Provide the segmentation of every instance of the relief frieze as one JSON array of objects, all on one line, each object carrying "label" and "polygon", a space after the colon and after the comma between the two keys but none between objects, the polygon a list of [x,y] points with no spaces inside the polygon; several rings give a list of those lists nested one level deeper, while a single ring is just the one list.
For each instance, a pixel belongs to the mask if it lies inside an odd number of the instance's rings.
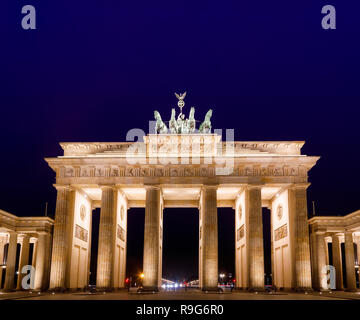
[{"label": "relief frieze", "polygon": [[241,227],[237,229],[237,232],[236,236],[238,242],[239,241],[244,237],[244,225],[241,226]]},{"label": "relief frieze", "polygon": [[125,241],[126,238],[125,229],[124,229],[119,225],[117,225],[117,235],[118,239],[122,240],[120,241]]},{"label": "relief frieze", "polygon": [[287,237],[288,232],[287,231],[287,224],[285,224],[274,231],[274,235],[275,241],[277,241],[286,237]]},{"label": "relief frieze", "polygon": [[89,241],[88,240],[88,231],[82,227],[76,224],[75,229],[75,237],[85,242]]},{"label": "relief frieze", "polygon": [[[88,166],[59,168],[58,171],[58,177],[63,178],[67,178],[78,177],[82,178],[95,177],[104,177],[108,178],[113,177],[210,177],[216,175],[216,166],[212,165],[180,165],[162,166],[156,165],[152,166],[148,165],[146,166],[123,166],[101,167]],[[285,176],[289,177],[294,176],[302,178],[305,180],[307,179],[307,171],[304,167],[277,166],[241,165],[235,167],[230,173],[231,176],[256,176],[260,177],[273,176]]]}]

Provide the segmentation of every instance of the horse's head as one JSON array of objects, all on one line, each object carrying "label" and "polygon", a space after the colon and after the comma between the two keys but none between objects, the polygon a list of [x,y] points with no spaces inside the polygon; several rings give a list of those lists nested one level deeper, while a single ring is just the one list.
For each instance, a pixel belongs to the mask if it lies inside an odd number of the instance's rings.
[{"label": "horse's head", "polygon": [[176,109],[172,108],[171,115],[171,120],[175,120],[175,110]]},{"label": "horse's head", "polygon": [[210,109],[206,114],[205,118],[206,120],[210,120],[210,119],[212,116],[212,109]]},{"label": "horse's head", "polygon": [[189,120],[194,120],[194,118],[195,108],[193,107],[191,107],[189,115]]},{"label": "horse's head", "polygon": [[160,114],[158,111],[154,111],[154,116],[157,121],[162,121]]}]

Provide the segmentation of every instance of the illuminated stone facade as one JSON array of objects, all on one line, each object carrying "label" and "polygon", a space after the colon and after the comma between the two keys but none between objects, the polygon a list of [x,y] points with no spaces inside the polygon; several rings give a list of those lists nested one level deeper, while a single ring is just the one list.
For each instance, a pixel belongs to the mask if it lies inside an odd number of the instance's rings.
[{"label": "illuminated stone facade", "polygon": [[[236,210],[236,258],[236,283],[238,288],[261,291],[264,287],[264,266],[262,220],[262,207],[268,207],[275,213],[279,204],[283,205],[280,219],[272,213],[272,225],[274,230],[288,226],[289,230],[282,232],[282,236],[273,240],[275,276],[275,284],[283,288],[302,289],[311,288],[311,276],[310,253],[306,203],[307,174],[319,158],[301,155],[302,142],[222,142],[220,136],[215,134],[151,134],[144,137],[144,142],[108,143],[60,143],[65,153],[61,157],[45,159],[56,174],[56,187],[59,191],[55,222],[50,289],[82,288],[88,281],[90,244],[74,236],[82,228],[82,234],[91,234],[91,209],[101,207],[97,280],[97,287],[107,290],[124,287],[126,259],[126,238],[117,236],[119,230],[126,235],[126,213],[121,221],[120,213],[134,207],[145,207],[144,275],[143,286],[150,290],[157,290],[161,284],[162,262],[162,210],[168,207],[194,207],[199,209],[199,274],[200,286],[205,290],[216,290],[218,281],[218,248],[217,207],[230,207]],[[83,221],[79,219],[81,207],[85,207],[87,213]],[[243,214],[237,214],[240,206]]]},{"label": "illuminated stone facade", "polygon": [[[271,256],[273,285],[281,289],[297,290],[322,289],[323,266],[329,263],[326,242],[333,242],[333,263],[336,268],[338,288],[342,288],[340,242],[346,242],[346,269],[355,270],[359,255],[351,247],[351,237],[356,242],[359,237],[360,214],[356,213],[345,217],[316,217],[308,220],[306,190],[309,185],[308,172],[316,163],[319,158],[300,154],[304,142],[222,142],[221,137],[215,134],[194,134],[190,135],[159,134],[144,136],[144,142],[106,143],[60,143],[65,153],[61,156],[45,159],[56,174],[57,203],[54,223],[50,218],[19,218],[0,211],[0,263],[4,254],[4,245],[8,244],[4,290],[14,289],[11,285],[15,272],[14,262],[16,243],[22,243],[20,265],[26,265],[29,244],[37,240],[32,260],[36,267],[35,287],[40,290],[48,287],[52,290],[83,289],[89,284],[90,266],[92,211],[100,207],[99,246],[97,261],[96,285],[98,290],[110,290],[125,287],[127,235],[127,209],[136,207],[145,208],[143,279],[144,289],[159,290],[162,278],[163,218],[163,208],[199,208],[199,285],[204,291],[217,290],[218,278],[218,236],[217,207],[229,207],[235,210],[235,273],[237,289],[257,291],[264,289],[264,261],[262,208],[270,208],[271,220]],[[348,290],[355,289],[353,272],[348,271]]]},{"label": "illuminated stone facade", "polygon": [[[49,288],[50,270],[50,257],[52,241],[52,233],[54,222],[50,217],[18,217],[0,209],[0,286],[4,291],[23,290],[22,279],[28,272],[21,273],[24,266],[31,265],[36,269],[32,276],[32,289],[39,290],[43,290]],[[20,245],[20,253],[18,259],[18,265],[16,266],[17,246]],[[32,249],[32,255],[30,258],[30,246]],[[14,282],[17,275],[17,283]]]},{"label": "illuminated stone facade", "polygon": [[[341,290],[354,291],[357,289],[356,278],[359,279],[360,239],[360,211],[356,211],[345,216],[324,216],[314,217],[309,220],[311,231],[311,242],[312,264],[314,278],[313,284],[315,289],[320,290],[328,289],[330,277],[326,266],[330,265],[329,252],[329,243],[331,243],[333,273],[335,277],[335,290]],[[343,254],[345,262],[343,265],[342,261]],[[344,279],[344,267],[346,276]],[[340,247],[343,243],[343,248]]]}]

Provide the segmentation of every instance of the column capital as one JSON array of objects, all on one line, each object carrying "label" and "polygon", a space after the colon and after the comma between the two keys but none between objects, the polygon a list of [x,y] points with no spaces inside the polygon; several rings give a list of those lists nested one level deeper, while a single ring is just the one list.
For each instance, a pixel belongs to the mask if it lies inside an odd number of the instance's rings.
[{"label": "column capital", "polygon": [[37,233],[38,237],[42,235],[50,235],[51,233],[50,232],[42,231],[38,231]]},{"label": "column capital", "polygon": [[329,236],[334,237],[338,237],[338,238],[342,236],[343,236],[343,232],[332,232],[334,233],[330,233]]},{"label": "column capital", "polygon": [[33,236],[30,238],[30,243],[34,243],[38,242],[38,238]]},{"label": "column capital", "polygon": [[314,233],[317,235],[321,235],[325,237],[326,235],[326,230],[316,230]]},{"label": "column capital", "polygon": [[116,185],[112,184],[102,184],[100,186],[99,184],[99,188],[102,190],[107,189],[117,190],[117,189]]},{"label": "column capital", "polygon": [[213,189],[217,190],[219,186],[217,185],[219,184],[204,184],[200,187],[203,189]]},{"label": "column capital", "polygon": [[29,238],[30,240],[30,235],[22,233],[20,234],[18,234],[18,238],[21,242],[23,239]]},{"label": "column capital", "polygon": [[249,190],[258,189],[262,189],[263,186],[264,188],[264,184],[248,184],[244,186],[244,191],[245,189]]},{"label": "column capital", "polygon": [[58,190],[66,190],[71,191],[75,190],[73,186],[69,185],[53,184],[53,185],[56,189],[56,190],[60,191]]},{"label": "column capital", "polygon": [[161,186],[158,184],[144,184],[144,188],[146,189],[150,189],[150,190],[152,189],[161,190]]},{"label": "column capital", "polygon": [[312,184],[308,183],[296,183],[298,184],[293,184],[288,187],[288,189],[293,190],[301,190],[305,189],[305,190]]}]

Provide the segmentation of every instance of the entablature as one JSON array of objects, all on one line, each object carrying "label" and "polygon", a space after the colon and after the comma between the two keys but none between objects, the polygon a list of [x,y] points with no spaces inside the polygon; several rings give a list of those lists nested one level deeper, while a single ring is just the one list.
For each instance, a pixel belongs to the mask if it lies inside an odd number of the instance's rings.
[{"label": "entablature", "polygon": [[54,220],[48,217],[18,217],[5,211],[0,210],[0,230],[4,232],[9,232],[26,233],[33,234],[45,232],[47,233],[51,233],[54,224]]},{"label": "entablature", "polygon": [[324,230],[329,233],[343,232],[347,230],[348,231],[360,231],[360,210],[359,210],[345,216],[321,216],[313,217],[309,220],[309,224],[314,232],[320,230]]},{"label": "entablature", "polygon": [[149,134],[143,137],[143,142],[61,142],[60,144],[64,152],[63,157],[72,157],[85,156],[89,157],[108,156],[125,157],[129,156],[129,152],[134,153],[135,149],[138,156],[162,156],[169,157],[182,154],[186,152],[194,156],[218,156],[227,154],[235,157],[240,156],[257,154],[262,155],[270,154],[277,155],[293,155],[297,156],[301,155],[301,149],[305,142],[299,141],[221,141],[221,136],[217,134]]}]

